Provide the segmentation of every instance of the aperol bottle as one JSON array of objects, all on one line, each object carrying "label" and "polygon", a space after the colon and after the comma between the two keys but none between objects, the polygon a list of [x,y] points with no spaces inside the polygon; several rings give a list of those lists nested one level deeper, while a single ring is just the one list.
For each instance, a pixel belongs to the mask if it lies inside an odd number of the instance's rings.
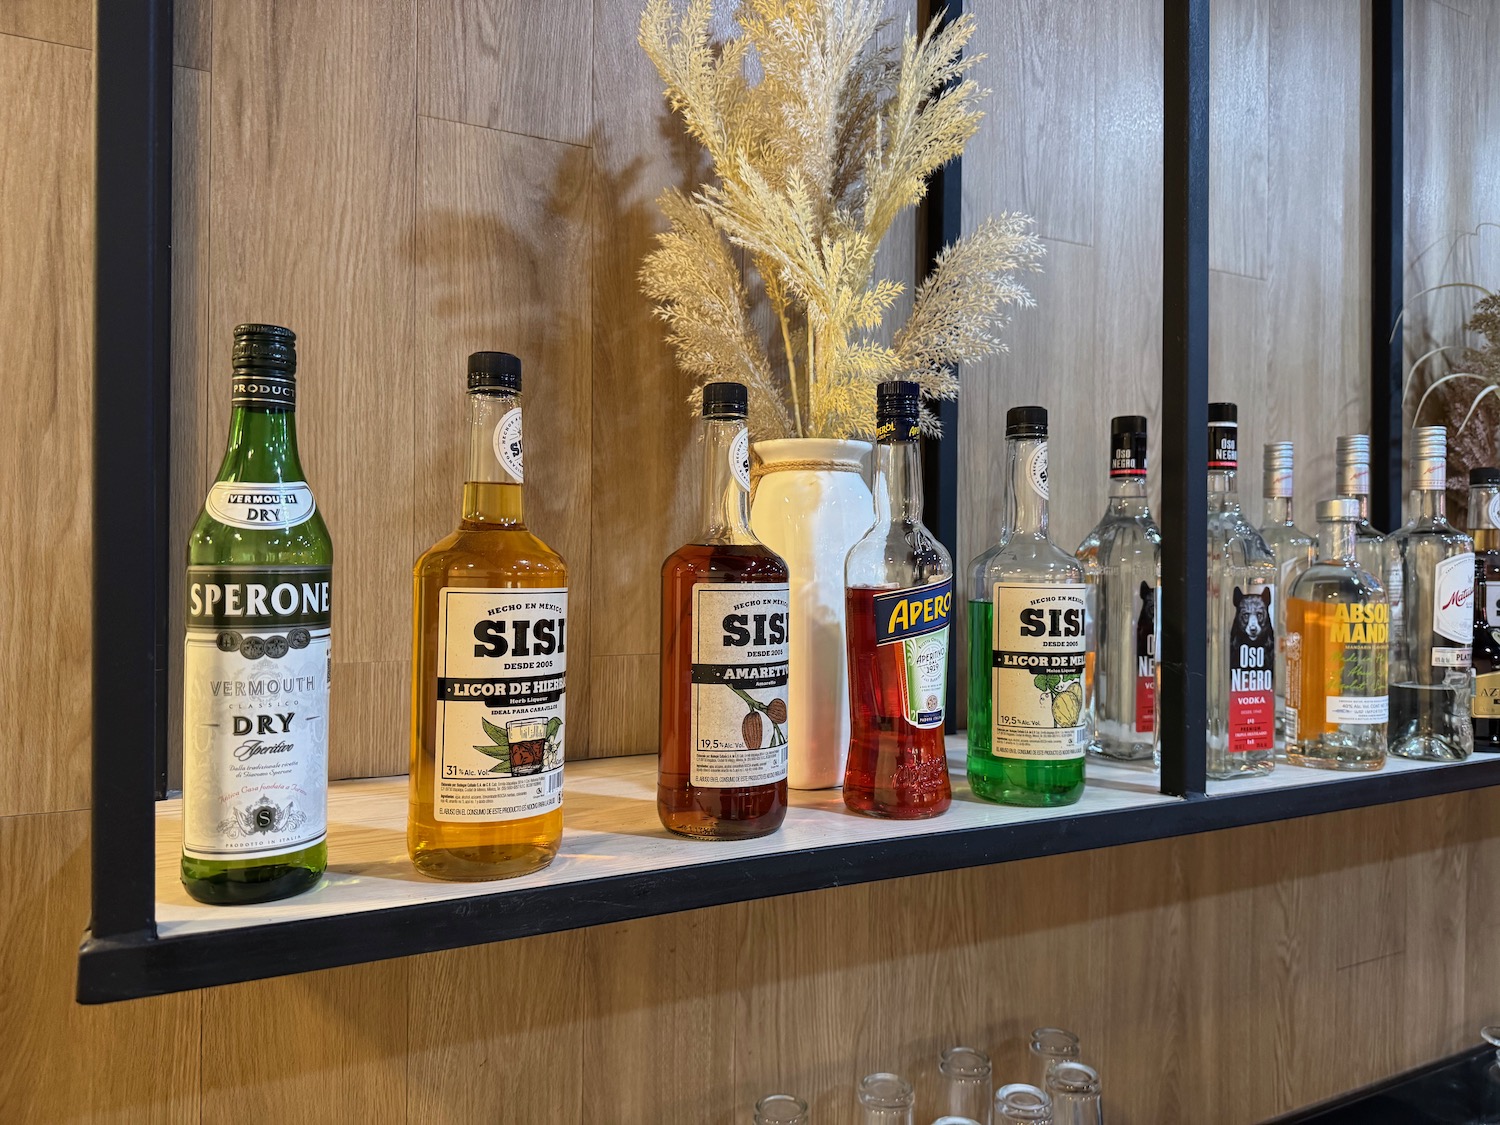
[{"label": "aperol bottle", "polygon": [[414,566],[413,712],[408,850],[420,873],[446,880],[484,880],[523,875],[549,864],[561,844],[566,682],[567,573],[564,561],[525,526],[522,507],[521,363],[517,357],[504,352],[476,352],[468,362],[469,450],[460,526],[428,550]]},{"label": "aperol bottle", "polygon": [[662,571],[661,716],[657,808],[664,827],[692,838],[719,840],[752,838],[774,832],[784,820],[787,804],[787,718],[789,577],[786,564],[751,533],[748,520],[749,472],[746,387],[736,382],[709,383],[703,390],[703,531],[666,559]]},{"label": "aperol bottle", "polygon": [[951,791],[944,740],[950,617],[953,597],[953,568],[949,554],[922,523],[922,488],[919,447],[920,388],[915,382],[889,381],[877,388],[877,438],[874,468],[875,525],[850,551],[846,564],[846,610],[851,710],[851,739],[843,789],[844,802],[851,811],[873,816],[910,820],[938,815],[950,807]]}]

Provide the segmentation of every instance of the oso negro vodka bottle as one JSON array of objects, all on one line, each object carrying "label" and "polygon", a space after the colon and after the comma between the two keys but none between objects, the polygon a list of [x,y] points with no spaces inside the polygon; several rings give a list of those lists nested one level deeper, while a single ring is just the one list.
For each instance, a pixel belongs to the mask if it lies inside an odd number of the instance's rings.
[{"label": "oso negro vodka bottle", "polygon": [[668,557],[662,568],[661,706],[657,808],[663,827],[684,836],[711,840],[744,839],[766,835],[780,827],[787,810],[788,742],[788,570],[784,561],[756,539],[749,526],[749,442],[746,424],[748,390],[740,383],[716,381],[702,389],[702,489],[700,534]]},{"label": "oso negro vodka bottle", "polygon": [[1470,670],[1474,623],[1475,558],[1473,540],[1450,524],[1445,513],[1446,467],[1446,430],[1442,427],[1424,427],[1413,430],[1411,519],[1386,538],[1386,586],[1400,588],[1400,602],[1392,605],[1390,656],[1390,753],[1399,757],[1429,760],[1461,760],[1470,756],[1473,744],[1470,708]]},{"label": "oso negro vodka bottle", "polygon": [[196,900],[219,904],[254,903],[287,897],[315,885],[326,866],[326,798],[329,702],[332,545],[300,463],[295,427],[296,371],[295,334],[275,325],[241,324],[234,329],[231,424],[226,454],[187,543],[187,635],[184,660],[183,885]]},{"label": "oso negro vodka bottle", "polygon": [[1096,732],[1089,752],[1116,760],[1141,761],[1153,758],[1155,722],[1155,667],[1158,641],[1156,607],[1161,537],[1149,508],[1146,483],[1147,427],[1143,416],[1122,416],[1112,419],[1107,510],[1076,552],[1089,586],[1094,652],[1092,697]]},{"label": "oso negro vodka bottle", "polygon": [[523,511],[523,461],[520,359],[505,352],[476,352],[468,360],[468,456],[459,527],[424,553],[414,566],[413,691],[408,852],[419,872],[444,880],[469,881],[519,876],[547,865],[561,842],[564,750],[567,735],[566,692],[568,582],[565,561],[526,527]]},{"label": "oso negro vodka bottle", "polygon": [[1278,568],[1277,588],[1283,595],[1276,600],[1273,616],[1277,640],[1275,653],[1276,747],[1284,750],[1285,738],[1285,692],[1287,685],[1285,661],[1285,645],[1287,614],[1287,596],[1297,578],[1317,560],[1317,539],[1297,527],[1294,521],[1294,450],[1292,442],[1265,443],[1263,454],[1263,519],[1259,534],[1271,550]]},{"label": "oso negro vodka bottle", "polygon": [[1049,806],[1072,804],[1083,795],[1085,753],[1092,736],[1092,718],[1084,699],[1086,596],[1083,569],[1076,559],[1051,542],[1048,531],[1047,411],[1030,405],[1008,410],[1006,430],[1009,468],[1007,503],[1009,534],[1003,543],[975,560],[971,583],[968,760],[970,790],[982,798],[1014,805]]},{"label": "oso negro vodka bottle", "polygon": [[905,819],[937,816],[949,807],[952,792],[943,737],[954,572],[949,554],[923,524],[919,418],[920,388],[916,382],[888,381],[877,387],[877,419],[873,482],[875,525],[850,551],[845,566],[852,735],[842,794],[847,808],[866,815]]},{"label": "oso negro vodka bottle", "polygon": [[1209,403],[1208,524],[1208,564],[1207,776],[1218,780],[1269,773],[1274,766],[1275,676],[1277,569],[1273,554],[1259,533],[1243,518],[1237,492],[1237,407],[1232,403]]}]

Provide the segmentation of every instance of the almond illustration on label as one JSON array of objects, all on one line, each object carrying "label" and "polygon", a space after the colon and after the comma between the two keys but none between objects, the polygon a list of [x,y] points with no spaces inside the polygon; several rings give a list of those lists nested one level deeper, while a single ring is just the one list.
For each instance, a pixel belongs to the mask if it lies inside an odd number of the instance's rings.
[{"label": "almond illustration on label", "polygon": [[742,723],[742,735],[745,745],[751,749],[760,749],[763,736],[763,725],[761,717],[758,711],[751,711],[745,717]]}]

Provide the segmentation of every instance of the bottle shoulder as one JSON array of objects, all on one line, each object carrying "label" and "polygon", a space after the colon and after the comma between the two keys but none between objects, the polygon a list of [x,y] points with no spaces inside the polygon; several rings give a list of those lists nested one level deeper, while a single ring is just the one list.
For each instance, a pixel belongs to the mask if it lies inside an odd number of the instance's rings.
[{"label": "bottle shoulder", "polygon": [[188,565],[252,565],[261,564],[327,566],[333,563],[332,540],[321,514],[315,510],[307,519],[290,528],[266,529],[237,527],[221,522],[204,509],[199,514],[189,534],[186,549]]},{"label": "bottle shoulder", "polygon": [[973,576],[982,590],[998,582],[1008,584],[1083,584],[1085,577],[1084,567],[1077,558],[1064,551],[1044,536],[1012,535],[1000,549],[977,560]]},{"label": "bottle shoulder", "polygon": [[562,557],[528,529],[521,527],[474,529],[460,527],[436,543],[420,556],[414,567],[414,576],[420,579],[438,576],[463,580],[469,586],[492,580],[498,584],[527,586],[566,585],[568,568]]},{"label": "bottle shoulder", "polygon": [[1383,604],[1387,600],[1384,588],[1378,579],[1356,565],[1322,560],[1308,567],[1293,583],[1288,596],[1299,600],[1369,604]]},{"label": "bottle shoulder", "polygon": [[734,582],[785,583],[790,579],[787,565],[774,551],[760,543],[738,544],[713,544],[689,543],[680,547],[664,560],[662,571],[663,578],[668,580],[700,582]]},{"label": "bottle shoulder", "polygon": [[888,588],[925,585],[953,576],[953,564],[949,552],[921,522],[883,521],[878,523],[850,549],[845,562],[845,579],[848,586]]}]

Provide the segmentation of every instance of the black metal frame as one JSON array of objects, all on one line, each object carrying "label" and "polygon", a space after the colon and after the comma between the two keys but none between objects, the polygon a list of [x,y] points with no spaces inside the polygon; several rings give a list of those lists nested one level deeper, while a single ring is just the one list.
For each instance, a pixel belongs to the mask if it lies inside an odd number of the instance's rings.
[{"label": "black metal frame", "polygon": [[[1204,799],[1206,580],[1199,546],[1206,535],[1208,296],[1209,0],[1164,0],[1163,489],[1162,792],[1187,799],[1125,812],[1098,813],[776,856],[726,860],[704,867],[593,881],[584,895],[575,884],[468,900],[160,940],[155,925],[153,796],[161,796],[165,774],[168,577],[174,556],[168,538],[172,0],[111,0],[97,5],[97,207],[94,480],[92,921],[80,955],[79,999],[95,1002],[382,958],[777,894],[1143,840],[1500,784],[1500,758],[1459,767]],[[1400,520],[1401,356],[1400,334],[1391,335],[1401,303],[1401,2],[1378,0],[1375,7],[1371,357],[1373,517],[1390,527]],[[924,451],[929,525],[949,547],[957,547],[957,405],[944,403],[940,413],[948,438]],[[933,183],[924,222],[926,261],[961,232],[961,165],[955,160]]]}]

